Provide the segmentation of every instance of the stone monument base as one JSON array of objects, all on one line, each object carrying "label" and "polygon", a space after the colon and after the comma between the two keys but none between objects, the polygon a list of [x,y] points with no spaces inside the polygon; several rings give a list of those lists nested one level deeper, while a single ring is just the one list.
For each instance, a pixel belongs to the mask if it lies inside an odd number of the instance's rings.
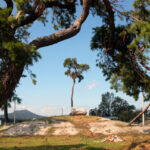
[{"label": "stone monument base", "polygon": [[87,113],[86,109],[85,108],[77,109],[74,107],[72,107],[70,114],[70,115],[74,116],[79,115],[86,115]]}]

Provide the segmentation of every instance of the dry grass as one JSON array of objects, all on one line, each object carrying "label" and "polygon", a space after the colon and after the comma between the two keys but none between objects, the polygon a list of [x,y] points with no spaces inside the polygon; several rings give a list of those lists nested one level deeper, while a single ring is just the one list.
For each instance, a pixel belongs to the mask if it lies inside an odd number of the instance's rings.
[{"label": "dry grass", "polygon": [[64,121],[68,121],[72,123],[78,128],[87,128],[88,124],[91,122],[95,122],[100,120],[100,117],[94,116],[56,116],[58,117],[53,117],[53,119]]}]

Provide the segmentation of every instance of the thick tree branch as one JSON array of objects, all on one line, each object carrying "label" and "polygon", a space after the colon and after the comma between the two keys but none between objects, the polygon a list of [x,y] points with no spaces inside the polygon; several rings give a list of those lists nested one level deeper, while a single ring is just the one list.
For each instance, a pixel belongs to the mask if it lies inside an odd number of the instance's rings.
[{"label": "thick tree branch", "polygon": [[86,19],[89,13],[89,11],[91,4],[92,0],[83,0],[83,8],[81,16],[74,22],[73,26],[63,30],[61,30],[51,35],[43,37],[40,37],[33,40],[30,44],[31,45],[37,46],[36,47],[37,49],[43,47],[51,45],[64,40],[74,36],[79,32],[81,27],[83,23]]},{"label": "thick tree branch", "polygon": [[38,5],[39,1],[40,0],[35,0],[32,10],[34,13]]}]

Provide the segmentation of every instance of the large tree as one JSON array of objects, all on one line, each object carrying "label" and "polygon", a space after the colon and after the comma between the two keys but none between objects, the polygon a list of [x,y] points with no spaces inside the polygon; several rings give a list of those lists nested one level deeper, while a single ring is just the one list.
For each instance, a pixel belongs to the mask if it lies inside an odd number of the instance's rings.
[{"label": "large tree", "polygon": [[68,68],[67,69],[67,72],[66,70],[65,74],[73,79],[73,82],[71,96],[71,107],[73,107],[73,99],[74,87],[76,79],[78,79],[78,82],[82,82],[80,81],[84,79],[83,74],[83,72],[87,71],[89,69],[89,65],[85,64],[78,64],[76,58],[71,58],[73,59],[69,58],[68,58],[64,60],[64,67]]},{"label": "large tree", "polygon": [[[37,49],[47,46],[51,45],[72,37],[76,35],[80,30],[83,23],[86,19],[89,13],[90,5],[91,7],[92,0],[81,0],[82,12],[78,19],[75,17],[76,7],[80,3],[75,0],[13,0],[4,0],[0,2],[0,106],[2,106],[7,100],[13,96],[15,88],[18,84],[20,79],[23,75],[24,69],[28,69],[28,66],[33,64],[34,61],[37,61],[40,56]],[[28,31],[29,27],[36,21],[41,21],[45,24],[49,16],[47,12],[53,12],[52,19],[52,23],[57,30],[55,33],[51,33],[47,36],[42,36],[27,42],[28,38],[30,34]],[[31,72],[31,76],[34,78],[35,77]],[[48,10],[52,9],[52,11]]]},{"label": "large tree", "polygon": [[[104,1],[105,6],[98,15],[103,17],[103,25],[99,27],[93,28],[94,34],[91,43],[92,50],[98,50],[97,66],[101,68],[103,73],[107,80],[109,80],[111,84],[111,88],[115,89],[117,91],[124,91],[127,95],[132,96],[137,100],[140,93],[144,91],[146,93],[150,94],[150,77],[149,70],[150,72],[150,67],[148,66],[150,58],[149,56],[150,40],[149,36],[150,36],[150,0],[135,0],[133,3],[133,7],[131,11],[124,11],[125,9],[121,11],[120,7],[111,3],[111,1]],[[125,21],[124,25],[118,25],[115,21],[117,16],[121,17]],[[116,3],[117,5],[117,0]]]}]

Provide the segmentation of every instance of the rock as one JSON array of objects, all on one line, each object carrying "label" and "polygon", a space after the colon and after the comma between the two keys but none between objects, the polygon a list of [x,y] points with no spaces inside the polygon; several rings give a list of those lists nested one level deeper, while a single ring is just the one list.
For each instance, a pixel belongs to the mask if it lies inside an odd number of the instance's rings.
[{"label": "rock", "polygon": [[74,115],[72,116],[77,115],[86,115],[87,113],[86,109],[85,108],[79,109],[74,108],[76,107],[72,107],[70,115]]}]

